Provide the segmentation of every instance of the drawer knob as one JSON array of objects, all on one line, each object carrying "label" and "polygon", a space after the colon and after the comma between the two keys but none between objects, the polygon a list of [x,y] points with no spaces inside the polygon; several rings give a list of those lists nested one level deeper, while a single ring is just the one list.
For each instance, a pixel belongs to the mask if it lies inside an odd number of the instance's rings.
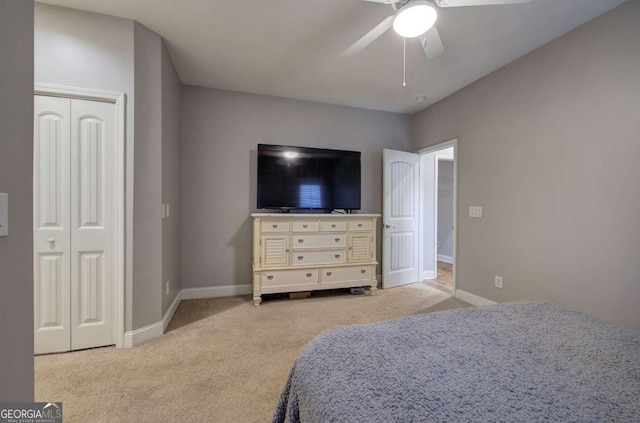
[{"label": "drawer knob", "polygon": [[340,254],[336,254],[334,257],[337,259],[341,258],[340,257]]},{"label": "drawer knob", "polygon": [[362,273],[360,274],[365,274],[366,272],[365,268],[364,270],[363,268],[360,272]]},{"label": "drawer knob", "polygon": [[340,242],[341,239],[339,238],[335,238],[334,241],[336,242]]},{"label": "drawer knob", "polygon": [[304,239],[298,239],[298,243],[302,244],[304,241]]},{"label": "drawer knob", "polygon": [[328,276],[331,276],[332,274],[332,272],[326,272],[327,277]]},{"label": "drawer knob", "polygon": [[272,226],[273,228],[277,228],[279,226],[277,224],[273,224]]},{"label": "drawer knob", "polygon": [[332,224],[331,227],[334,228],[336,227],[336,224]]},{"label": "drawer knob", "polygon": [[269,280],[272,280],[274,278],[272,277],[274,276],[271,275],[267,276],[268,281]]},{"label": "drawer knob", "polygon": [[298,261],[299,260],[303,260],[304,257],[302,256],[297,256]]},{"label": "drawer knob", "polygon": [[362,224],[359,224],[356,226],[361,227],[362,227]]},{"label": "drawer knob", "polygon": [[312,275],[312,273],[307,273],[306,275],[309,279]]},{"label": "drawer knob", "polygon": [[307,228],[309,226],[307,224],[303,224],[303,228]]}]

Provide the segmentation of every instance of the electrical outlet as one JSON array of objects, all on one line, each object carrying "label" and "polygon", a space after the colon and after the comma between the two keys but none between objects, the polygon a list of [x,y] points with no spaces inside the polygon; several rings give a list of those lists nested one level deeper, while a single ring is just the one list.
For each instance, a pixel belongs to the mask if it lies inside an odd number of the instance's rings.
[{"label": "electrical outlet", "polygon": [[169,293],[170,282],[168,279],[165,283],[165,295],[168,295]]},{"label": "electrical outlet", "polygon": [[501,276],[496,275],[495,278],[495,287],[498,288],[502,288],[503,286],[503,277]]}]

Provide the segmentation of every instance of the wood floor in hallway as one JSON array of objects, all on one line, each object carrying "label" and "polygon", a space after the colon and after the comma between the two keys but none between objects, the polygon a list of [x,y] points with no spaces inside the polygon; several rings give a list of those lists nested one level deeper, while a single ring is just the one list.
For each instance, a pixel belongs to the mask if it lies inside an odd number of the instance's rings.
[{"label": "wood floor in hallway", "polygon": [[452,264],[447,263],[442,261],[437,261],[437,279],[426,280],[425,283],[430,286],[437,288],[443,291],[448,293],[452,293],[453,285],[453,273]]}]

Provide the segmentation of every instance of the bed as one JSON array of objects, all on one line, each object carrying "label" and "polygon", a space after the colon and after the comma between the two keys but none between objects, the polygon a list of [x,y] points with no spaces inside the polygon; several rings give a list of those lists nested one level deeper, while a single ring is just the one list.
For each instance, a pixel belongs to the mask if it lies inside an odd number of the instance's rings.
[{"label": "bed", "polygon": [[511,303],[415,315],[373,324],[337,327],[324,332],[315,338],[304,348],[290,372],[273,417],[274,422],[612,422],[640,422],[640,332],[620,328],[597,319],[550,304],[533,302]]}]

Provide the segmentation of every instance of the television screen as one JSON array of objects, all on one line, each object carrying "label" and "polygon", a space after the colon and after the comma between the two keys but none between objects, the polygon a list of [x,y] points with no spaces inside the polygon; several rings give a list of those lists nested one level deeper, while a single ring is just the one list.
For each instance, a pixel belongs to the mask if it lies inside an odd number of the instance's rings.
[{"label": "television screen", "polygon": [[326,210],[341,209],[348,210],[360,209],[361,173],[360,152],[285,146],[258,144],[258,164],[257,209],[321,209]]}]

